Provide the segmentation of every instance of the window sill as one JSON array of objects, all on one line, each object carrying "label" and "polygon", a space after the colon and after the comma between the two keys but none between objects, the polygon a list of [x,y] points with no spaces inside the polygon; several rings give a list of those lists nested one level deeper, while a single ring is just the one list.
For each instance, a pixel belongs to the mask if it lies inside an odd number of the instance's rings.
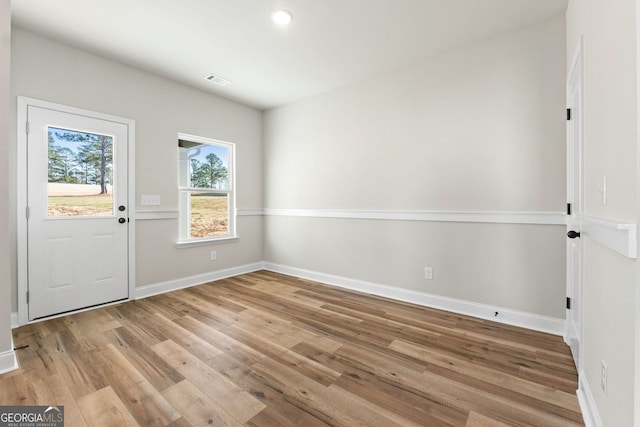
[{"label": "window sill", "polygon": [[194,247],[214,245],[232,243],[238,242],[240,239],[236,236],[234,237],[227,237],[211,239],[204,239],[192,240],[178,241],[176,244],[176,248],[180,249]]}]

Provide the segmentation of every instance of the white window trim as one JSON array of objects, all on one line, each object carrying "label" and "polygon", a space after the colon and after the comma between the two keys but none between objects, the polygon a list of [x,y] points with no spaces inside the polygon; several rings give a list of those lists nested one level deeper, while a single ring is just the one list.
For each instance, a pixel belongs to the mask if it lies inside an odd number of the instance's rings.
[{"label": "white window trim", "polygon": [[176,244],[176,248],[180,249],[185,248],[204,246],[231,243],[237,242],[241,239],[237,236],[228,237],[230,236],[223,236],[225,237],[213,238],[204,238],[178,241]]},{"label": "white window trim", "polygon": [[[239,238],[236,233],[236,216],[235,183],[235,144],[230,142],[181,133],[178,133],[178,139],[205,144],[223,146],[227,148],[229,157],[228,160],[229,171],[228,180],[228,190],[210,189],[188,187],[184,187],[179,185],[183,177],[180,176],[180,164],[178,168],[178,189],[179,211],[179,228],[178,240],[176,243],[176,248],[183,248],[237,242]],[[217,237],[210,237],[186,239],[182,239],[180,236],[187,234],[181,229],[185,224],[184,216],[190,217],[189,206],[182,206],[182,199],[179,194],[183,192],[203,192],[228,195],[228,235]],[[179,162],[182,160],[178,157]]]}]

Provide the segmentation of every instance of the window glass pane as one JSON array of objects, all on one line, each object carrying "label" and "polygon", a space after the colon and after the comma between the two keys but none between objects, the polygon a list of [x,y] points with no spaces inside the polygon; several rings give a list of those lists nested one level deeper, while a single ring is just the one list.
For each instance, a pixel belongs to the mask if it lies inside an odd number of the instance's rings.
[{"label": "window glass pane", "polygon": [[201,238],[225,236],[229,234],[228,225],[228,196],[216,194],[191,192],[190,197],[190,234],[188,238]]},{"label": "window glass pane", "polygon": [[229,190],[228,174],[229,168],[229,148],[220,145],[206,144],[180,140],[179,142],[180,158],[180,176],[186,178],[179,185],[195,188],[208,188],[224,190]]},{"label": "window glass pane", "polygon": [[114,214],[112,189],[113,175],[113,137],[52,127],[48,127],[48,217],[86,216],[108,216]]}]

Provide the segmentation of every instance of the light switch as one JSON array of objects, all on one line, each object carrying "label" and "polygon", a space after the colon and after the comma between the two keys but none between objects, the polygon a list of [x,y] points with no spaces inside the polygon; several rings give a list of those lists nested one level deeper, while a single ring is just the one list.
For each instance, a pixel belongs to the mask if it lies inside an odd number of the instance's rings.
[{"label": "light switch", "polygon": [[601,200],[602,206],[606,206],[607,204],[607,177],[603,175],[602,181],[602,185],[598,185],[598,190],[601,194],[602,198]]},{"label": "light switch", "polygon": [[142,195],[141,198],[141,205],[146,206],[157,206],[161,204],[161,199],[160,195]]}]

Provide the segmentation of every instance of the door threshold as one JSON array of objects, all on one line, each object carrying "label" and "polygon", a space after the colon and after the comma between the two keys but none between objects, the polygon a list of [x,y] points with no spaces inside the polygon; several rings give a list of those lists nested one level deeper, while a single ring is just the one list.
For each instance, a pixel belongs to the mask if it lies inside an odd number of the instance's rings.
[{"label": "door threshold", "polygon": [[128,298],[124,298],[104,303],[97,304],[77,309],[70,310],[46,316],[43,316],[28,320],[26,324],[30,324],[62,317],[79,313],[93,310],[98,308],[102,308],[119,304],[131,300],[127,297]]}]

